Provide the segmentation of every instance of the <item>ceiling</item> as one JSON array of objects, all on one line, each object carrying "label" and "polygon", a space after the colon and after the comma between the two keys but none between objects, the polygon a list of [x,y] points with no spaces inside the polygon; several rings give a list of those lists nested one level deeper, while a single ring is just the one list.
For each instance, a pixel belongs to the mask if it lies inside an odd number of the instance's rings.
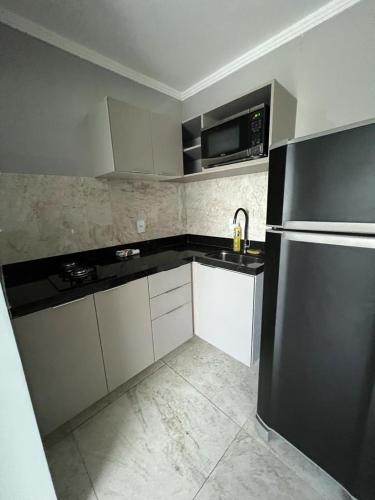
[{"label": "ceiling", "polygon": [[274,48],[359,1],[355,0],[246,0],[35,0],[0,0],[0,20],[51,43],[147,85],[179,98],[187,97],[195,92],[264,54],[264,47]]}]

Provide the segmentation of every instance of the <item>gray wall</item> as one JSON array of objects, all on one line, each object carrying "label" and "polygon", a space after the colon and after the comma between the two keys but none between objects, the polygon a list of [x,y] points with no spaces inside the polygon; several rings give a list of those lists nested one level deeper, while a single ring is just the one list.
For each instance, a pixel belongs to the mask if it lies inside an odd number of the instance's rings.
[{"label": "gray wall", "polygon": [[93,105],[107,95],[129,102],[145,108],[181,118],[181,105],[179,101],[101,68],[8,27],[0,23],[0,171],[70,175],[91,175],[89,150],[84,119]]},{"label": "gray wall", "polygon": [[375,116],[375,65],[374,61],[375,47],[375,0],[362,0],[360,3],[308,32],[303,36],[274,51],[187,100],[183,104],[183,116],[185,120],[232,99],[236,96],[275,78],[298,98],[296,134],[298,136],[373,117]]}]

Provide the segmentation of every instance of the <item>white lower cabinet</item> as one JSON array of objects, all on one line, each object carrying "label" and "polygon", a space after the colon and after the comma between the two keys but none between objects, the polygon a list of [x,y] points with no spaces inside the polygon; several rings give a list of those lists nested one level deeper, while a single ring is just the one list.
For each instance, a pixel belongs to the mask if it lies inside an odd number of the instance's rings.
[{"label": "white lower cabinet", "polygon": [[[248,366],[259,358],[260,330],[263,275],[254,276],[193,263],[193,284],[190,264],[185,265],[141,279],[58,306],[17,318],[12,322],[34,406],[42,435],[50,432],[135,375],[191,338],[194,333]],[[194,325],[192,295],[194,299]]]},{"label": "white lower cabinet", "polygon": [[93,297],[91,296],[14,319],[13,326],[24,369],[41,433],[46,434],[53,430],[105,395],[107,390]]},{"label": "white lower cabinet", "polygon": [[152,324],[154,342],[155,360],[158,360],[191,338],[193,335],[192,304],[189,302],[169,312],[153,321]]},{"label": "white lower cabinet", "polygon": [[148,277],[153,336],[155,360],[158,360],[185,342],[193,336],[192,303],[191,272],[191,264],[186,264],[177,268],[155,274]]},{"label": "white lower cabinet", "polygon": [[193,263],[194,328],[195,334],[248,366],[259,358],[261,318],[261,307],[263,288],[263,274],[254,276],[204,265],[197,263]]},{"label": "white lower cabinet", "polygon": [[191,264],[186,264],[176,268],[161,272],[155,274],[148,277],[149,291],[150,299],[161,294],[168,292],[188,283],[191,283]]},{"label": "white lower cabinet", "polygon": [[95,301],[108,385],[110,391],[122,384],[154,362],[154,357],[151,324],[147,277],[95,294]]}]

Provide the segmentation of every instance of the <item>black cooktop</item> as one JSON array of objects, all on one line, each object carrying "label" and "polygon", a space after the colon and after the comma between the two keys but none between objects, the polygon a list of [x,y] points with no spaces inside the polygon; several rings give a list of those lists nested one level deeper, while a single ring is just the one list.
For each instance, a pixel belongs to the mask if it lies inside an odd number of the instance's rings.
[{"label": "black cooktop", "polygon": [[105,266],[95,265],[90,266],[78,264],[68,272],[63,269],[57,274],[48,275],[48,279],[57,290],[60,291],[77,288],[102,281],[111,278],[115,278],[117,274],[113,273],[113,269],[109,269]]}]

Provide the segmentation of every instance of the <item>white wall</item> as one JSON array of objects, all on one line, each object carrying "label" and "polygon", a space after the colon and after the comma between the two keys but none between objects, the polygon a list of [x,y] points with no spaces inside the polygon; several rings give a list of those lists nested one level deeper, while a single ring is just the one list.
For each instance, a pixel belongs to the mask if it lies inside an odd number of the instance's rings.
[{"label": "white wall", "polygon": [[84,119],[91,108],[106,95],[132,103],[137,106],[167,114],[181,119],[181,105],[179,101],[106,70],[22,33],[0,23],[0,171],[8,172],[92,176],[86,126]]},{"label": "white wall", "polygon": [[375,0],[363,0],[359,3],[298,38],[245,67],[221,81],[183,102],[183,116],[185,120],[232,99],[238,95],[275,78],[298,98],[296,136],[299,136],[357,121],[375,117]]},{"label": "white wall", "polygon": [[6,307],[2,288],[0,284],[0,429],[0,498],[6,500],[56,500],[55,493],[35,418],[20,359]]}]

